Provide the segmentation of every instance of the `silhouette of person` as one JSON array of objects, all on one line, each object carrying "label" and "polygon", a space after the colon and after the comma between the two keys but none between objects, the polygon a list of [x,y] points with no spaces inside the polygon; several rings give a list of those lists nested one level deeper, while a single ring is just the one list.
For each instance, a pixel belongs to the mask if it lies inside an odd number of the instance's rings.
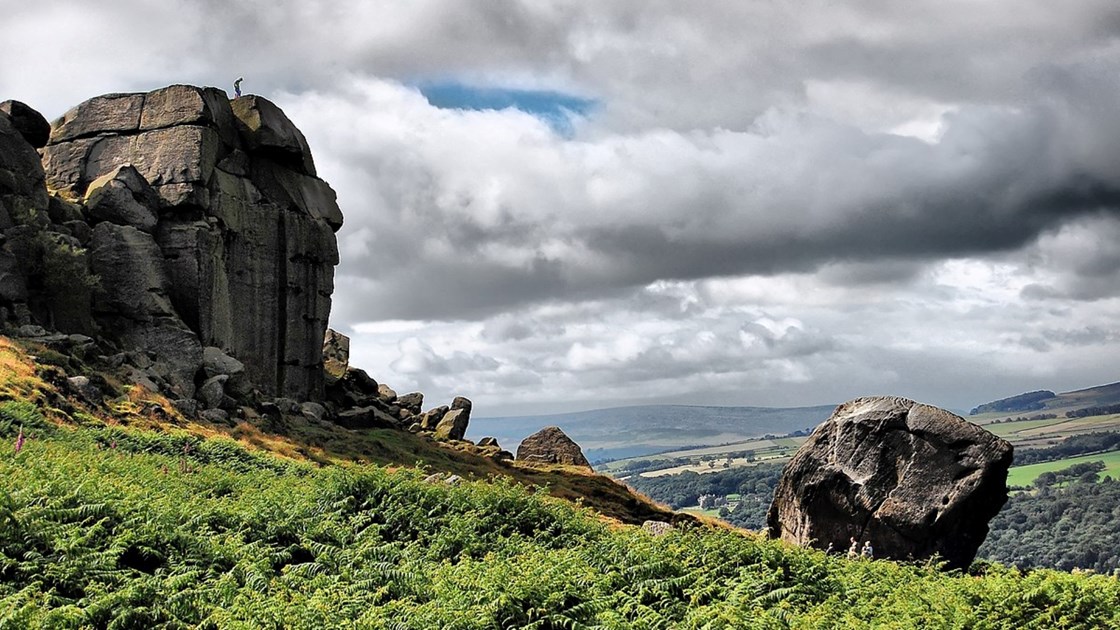
[{"label": "silhouette of person", "polygon": [[856,559],[859,555],[859,544],[858,540],[854,537],[850,537],[850,546],[847,554],[849,559]]},{"label": "silhouette of person", "polygon": [[862,549],[861,556],[869,559],[873,557],[873,549],[870,540],[865,542],[865,543]]},{"label": "silhouette of person", "polygon": [[240,77],[234,81],[234,85],[235,97],[238,98],[242,96],[240,84],[241,84],[244,78]]}]

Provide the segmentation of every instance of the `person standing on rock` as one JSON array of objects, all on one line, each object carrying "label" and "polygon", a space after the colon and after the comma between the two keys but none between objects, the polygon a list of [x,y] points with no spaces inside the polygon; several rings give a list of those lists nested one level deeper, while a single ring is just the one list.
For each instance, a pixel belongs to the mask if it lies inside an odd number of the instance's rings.
[{"label": "person standing on rock", "polygon": [[242,83],[244,77],[240,77],[235,80],[234,84],[235,98],[240,98],[242,95],[240,84]]},{"label": "person standing on rock", "polygon": [[858,540],[854,537],[850,537],[850,546],[847,554],[849,559],[856,559],[859,555],[859,544]]},{"label": "person standing on rock", "polygon": [[865,542],[865,543],[862,549],[861,556],[867,559],[873,559],[873,549],[870,540]]}]

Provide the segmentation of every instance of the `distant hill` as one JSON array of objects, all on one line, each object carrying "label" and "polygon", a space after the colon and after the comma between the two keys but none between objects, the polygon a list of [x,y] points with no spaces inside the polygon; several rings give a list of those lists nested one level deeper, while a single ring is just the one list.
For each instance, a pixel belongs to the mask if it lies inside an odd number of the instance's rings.
[{"label": "distant hill", "polygon": [[770,434],[781,435],[814,427],[830,415],[836,405],[791,408],[649,405],[622,407],[552,415],[472,418],[466,437],[476,440],[485,436],[495,436],[504,448],[514,450],[523,438],[546,426],[556,425],[578,443],[591,462],[644,455],[692,446],[704,446],[730,443]]},{"label": "distant hill", "polygon": [[1045,390],[1030,392],[979,405],[971,410],[970,415],[976,415],[988,413],[1018,413],[1032,411],[1046,411],[1058,413],[1091,407],[1100,407],[1120,403],[1120,382],[1108,384],[1058,394]]},{"label": "distant hill", "polygon": [[991,412],[1017,412],[1041,410],[1045,407],[1045,401],[1057,397],[1054,392],[1046,390],[1040,390],[1014,396],[977,406],[970,411],[970,415],[976,415]]}]

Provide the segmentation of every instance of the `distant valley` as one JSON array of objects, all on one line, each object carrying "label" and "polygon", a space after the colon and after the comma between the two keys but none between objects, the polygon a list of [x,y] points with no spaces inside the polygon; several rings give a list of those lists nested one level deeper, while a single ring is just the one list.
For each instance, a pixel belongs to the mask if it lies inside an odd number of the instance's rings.
[{"label": "distant valley", "polygon": [[662,405],[622,407],[552,415],[479,418],[472,418],[467,437],[476,440],[485,436],[494,436],[507,449],[514,450],[522,439],[545,426],[556,425],[579,444],[591,462],[642,456],[655,453],[742,442],[768,435],[780,436],[814,427],[830,415],[836,405],[789,408]]}]

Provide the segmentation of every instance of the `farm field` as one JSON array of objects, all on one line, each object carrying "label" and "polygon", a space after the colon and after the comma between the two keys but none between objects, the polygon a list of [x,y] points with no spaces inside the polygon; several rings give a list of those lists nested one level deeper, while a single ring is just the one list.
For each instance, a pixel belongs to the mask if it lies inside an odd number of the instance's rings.
[{"label": "farm field", "polygon": [[688,471],[703,474],[764,463],[781,463],[787,461],[807,437],[784,437],[731,443],[719,446],[675,451],[656,455],[615,461],[598,467],[599,472],[624,478],[635,464],[649,463],[653,466],[640,468],[642,476],[651,477],[679,474]]},{"label": "farm field", "polygon": [[1120,450],[1107,453],[1084,455],[1048,462],[1033,464],[1011,468],[1008,475],[1008,486],[1028,486],[1040,475],[1045,472],[1055,471],[1070,467],[1076,464],[1097,461],[1103,461],[1106,467],[1100,474],[1102,476],[1109,475],[1115,478],[1120,477]]},{"label": "farm field", "polygon": [[[734,468],[748,467],[760,464],[784,463],[789,460],[790,455],[775,455],[768,457],[762,457],[754,459],[740,458],[709,460],[699,463],[683,465],[643,472],[640,476],[650,478],[678,474],[689,471],[701,474],[706,474],[718,472]],[[729,462],[726,467],[720,462]],[[717,462],[715,466],[710,465],[712,461]]]},{"label": "farm field", "polygon": [[983,425],[985,429],[1009,441],[1018,448],[1024,446],[1046,446],[1048,441],[1054,441],[1074,435],[1099,431],[1120,431],[1120,413],[1078,418],[1057,418],[1041,420],[1027,420]]}]

